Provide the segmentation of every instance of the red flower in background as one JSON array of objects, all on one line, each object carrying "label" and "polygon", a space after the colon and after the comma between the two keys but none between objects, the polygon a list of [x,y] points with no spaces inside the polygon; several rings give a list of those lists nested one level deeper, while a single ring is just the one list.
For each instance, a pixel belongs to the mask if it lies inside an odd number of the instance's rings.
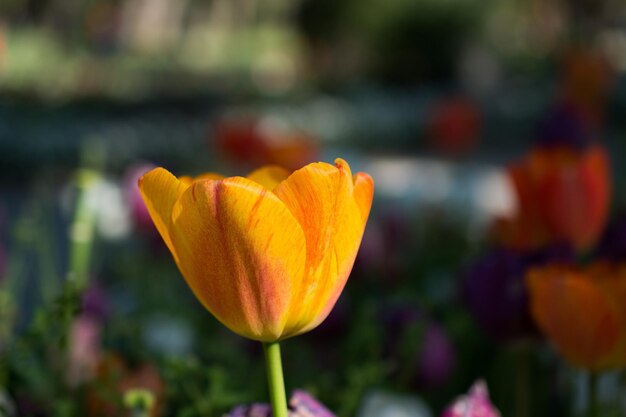
[{"label": "red flower in background", "polygon": [[446,155],[456,157],[467,154],[476,147],[481,128],[481,114],[480,109],[477,104],[468,98],[460,96],[446,98],[435,104],[433,109],[428,116],[427,127],[427,135],[431,145],[438,151]]},{"label": "red flower in background", "polygon": [[496,228],[496,236],[508,246],[524,250],[540,248],[555,242],[567,242],[580,251],[587,250],[596,242],[606,223],[611,193],[609,160],[605,149],[598,145],[590,145],[586,149],[578,150],[564,146],[535,148],[525,159],[509,168],[508,173],[514,185],[517,197],[517,211],[511,218],[499,219]]},{"label": "red flower in background", "polygon": [[266,118],[249,116],[246,117],[225,118],[218,122],[215,132],[216,144],[220,152],[237,162],[248,166],[271,165],[280,165],[292,171],[318,159],[318,143],[311,135],[296,129],[281,125]]}]

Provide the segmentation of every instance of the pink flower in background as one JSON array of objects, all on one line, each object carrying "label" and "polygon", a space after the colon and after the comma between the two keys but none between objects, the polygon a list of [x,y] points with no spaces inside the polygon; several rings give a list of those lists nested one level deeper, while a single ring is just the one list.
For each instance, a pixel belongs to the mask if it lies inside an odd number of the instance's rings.
[{"label": "pink flower in background", "polygon": [[70,334],[69,361],[69,367],[67,371],[67,379],[71,385],[78,385],[89,380],[93,377],[101,355],[101,336],[102,330],[100,321],[96,318],[88,314],[82,314],[75,319],[72,324]]},{"label": "pink flower in background", "polygon": [[[292,395],[289,401],[288,412],[289,417],[335,417],[335,415],[308,393],[302,390],[295,390]],[[272,417],[271,407],[267,404],[253,404],[248,406],[244,405],[235,407],[231,412],[223,417]]]},{"label": "pink flower in background", "polygon": [[142,198],[137,184],[139,179],[142,175],[156,167],[155,165],[145,162],[132,166],[126,173],[124,179],[124,191],[133,221],[136,227],[141,230],[152,231],[156,231],[146,206]]},{"label": "pink flower in background", "polygon": [[474,383],[467,395],[463,395],[459,397],[442,413],[440,417],[500,417],[500,413],[493,405],[490,400],[488,390],[484,381],[481,380]]},{"label": "pink flower in background", "polygon": [[102,349],[102,334],[103,322],[108,315],[108,301],[104,289],[98,283],[92,283],[83,293],[81,301],[82,312],[73,320],[70,331],[69,350],[69,365],[67,371],[67,378],[69,383],[75,386],[88,381],[94,377],[97,366],[101,359]]}]

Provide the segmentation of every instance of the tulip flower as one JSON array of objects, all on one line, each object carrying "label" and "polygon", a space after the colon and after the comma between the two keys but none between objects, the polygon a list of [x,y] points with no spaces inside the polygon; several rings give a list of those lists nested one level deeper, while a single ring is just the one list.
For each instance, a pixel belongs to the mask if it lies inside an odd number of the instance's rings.
[{"label": "tulip flower", "polygon": [[500,417],[500,413],[492,404],[489,398],[489,395],[486,384],[482,381],[478,381],[471,387],[469,393],[466,395],[461,396],[442,413],[441,417]]},{"label": "tulip flower", "polygon": [[547,266],[533,270],[528,274],[527,281],[531,298],[531,312],[537,324],[561,355],[569,362],[576,366],[592,371],[599,371],[626,366],[626,308],[624,302],[626,298],[626,268],[599,262],[585,269],[577,269],[556,265]]},{"label": "tulip flower", "polygon": [[508,172],[516,190],[518,205],[516,214],[512,218],[502,219],[497,228],[497,235],[506,245],[518,249],[537,249],[556,242],[567,242],[580,251],[585,251],[595,243],[603,229],[607,219],[610,196],[610,174],[608,158],[605,149],[598,145],[591,145],[581,151],[566,146],[540,147],[533,150],[522,162],[510,167]]},{"label": "tulip flower", "polygon": [[[338,158],[334,166],[326,163],[312,163],[292,173],[276,166],[262,167],[246,177],[225,178],[212,174],[193,179],[185,177],[177,178],[162,168],[153,169],[140,179],[139,186],[151,216],[182,274],[198,299],[220,322],[239,335],[265,343],[271,390],[283,384],[278,341],[306,332],[316,327],[327,317],[344,287],[354,262],[370,210],[373,194],[373,182],[369,174],[359,173],[353,177],[348,163]],[[276,417],[286,416],[284,387],[278,397],[271,397]]]},{"label": "tulip flower", "polygon": [[184,178],[178,179],[162,168],[154,169],[140,179],[140,189],[156,226],[171,252],[182,274],[201,303],[228,328],[244,337],[265,342],[276,341],[314,329],[328,315],[344,286],[353,265],[371,205],[373,190],[372,180],[367,174],[359,173],[353,178],[347,163],[339,158],[334,166],[323,163],[310,164],[292,174],[277,167],[264,167],[245,177],[220,178],[215,175],[195,180]]}]

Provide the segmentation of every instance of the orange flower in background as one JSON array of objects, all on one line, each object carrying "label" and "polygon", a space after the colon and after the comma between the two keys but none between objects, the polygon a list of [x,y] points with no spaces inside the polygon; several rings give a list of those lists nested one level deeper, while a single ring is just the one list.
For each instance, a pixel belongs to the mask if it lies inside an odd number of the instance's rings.
[{"label": "orange flower in background", "polygon": [[370,210],[373,194],[373,182],[369,174],[359,173],[353,177],[348,163],[338,158],[334,166],[326,163],[310,164],[292,173],[274,166],[260,168],[246,177],[219,178],[215,175],[197,179],[178,179],[163,168],[155,168],[140,179],[139,186],[153,221],[171,252],[182,274],[198,299],[217,319],[234,332],[254,340],[272,342],[306,332],[316,327],[326,318],[339,296],[351,271]]},{"label": "orange flower in background", "polygon": [[517,195],[517,210],[512,218],[500,219],[496,229],[497,236],[506,244],[517,249],[536,249],[555,242],[567,242],[580,251],[588,250],[597,240],[607,221],[610,199],[610,171],[608,157],[604,148],[598,145],[592,145],[581,151],[564,146],[539,148],[534,150],[521,162],[509,168],[508,172]]},{"label": "orange flower in background", "polygon": [[626,303],[626,268],[605,264],[597,264],[583,270],[559,266],[548,266],[533,270],[528,274],[527,279],[530,295],[531,312],[537,324],[561,355],[572,364],[593,371],[620,368],[626,366]]}]

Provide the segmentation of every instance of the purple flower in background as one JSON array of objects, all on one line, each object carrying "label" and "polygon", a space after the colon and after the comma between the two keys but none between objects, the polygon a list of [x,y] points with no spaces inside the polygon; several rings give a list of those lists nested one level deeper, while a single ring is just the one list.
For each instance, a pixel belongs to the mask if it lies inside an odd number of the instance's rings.
[{"label": "purple flower in background", "polygon": [[271,417],[271,407],[266,404],[254,404],[249,406],[238,406],[230,412],[231,413],[224,417]]},{"label": "purple flower in background", "polygon": [[156,167],[155,165],[148,163],[141,163],[130,168],[126,173],[124,179],[124,191],[134,223],[138,229],[146,231],[157,232],[152,221],[147,208],[144,202],[138,187],[138,180],[142,175]]},{"label": "purple flower in background", "polygon": [[500,413],[491,403],[487,387],[484,381],[476,381],[470,389],[468,394],[458,397],[441,415],[441,417],[500,417]]},{"label": "purple flower in background", "polygon": [[[335,415],[308,393],[301,390],[295,390],[292,395],[289,401],[289,417],[335,417]],[[228,414],[223,417],[271,417],[272,415],[270,406],[266,404],[255,404],[248,406],[237,406]]]},{"label": "purple flower in background", "polygon": [[445,331],[438,325],[432,322],[426,327],[418,361],[418,374],[417,376],[419,385],[429,387],[435,387],[442,386],[448,379],[451,375],[454,369],[455,359],[455,349],[450,339]]},{"label": "purple flower in background", "polygon": [[[421,388],[435,388],[444,384],[453,373],[455,361],[455,350],[452,342],[445,331],[441,326],[421,312],[419,308],[411,305],[398,305],[390,308],[382,314],[385,337],[388,342],[386,348],[386,355],[393,359],[401,365],[397,373],[398,378],[407,378],[409,383]],[[412,368],[407,368],[408,364],[413,364]]]},{"label": "purple flower in background", "polygon": [[556,245],[540,251],[529,253],[524,253],[504,248],[495,248],[491,250],[476,262],[465,272],[461,285],[461,295],[468,309],[479,326],[491,337],[496,341],[505,342],[523,338],[534,337],[537,333],[536,329],[528,309],[528,295],[524,280],[525,274],[529,268],[542,265],[549,262],[560,262],[567,263],[573,260],[573,251],[566,245]]},{"label": "purple flower in background", "polygon": [[82,296],[82,313],[91,317],[101,320],[103,320],[107,318],[109,311],[108,302],[105,291],[99,283],[92,283],[84,292]]}]

